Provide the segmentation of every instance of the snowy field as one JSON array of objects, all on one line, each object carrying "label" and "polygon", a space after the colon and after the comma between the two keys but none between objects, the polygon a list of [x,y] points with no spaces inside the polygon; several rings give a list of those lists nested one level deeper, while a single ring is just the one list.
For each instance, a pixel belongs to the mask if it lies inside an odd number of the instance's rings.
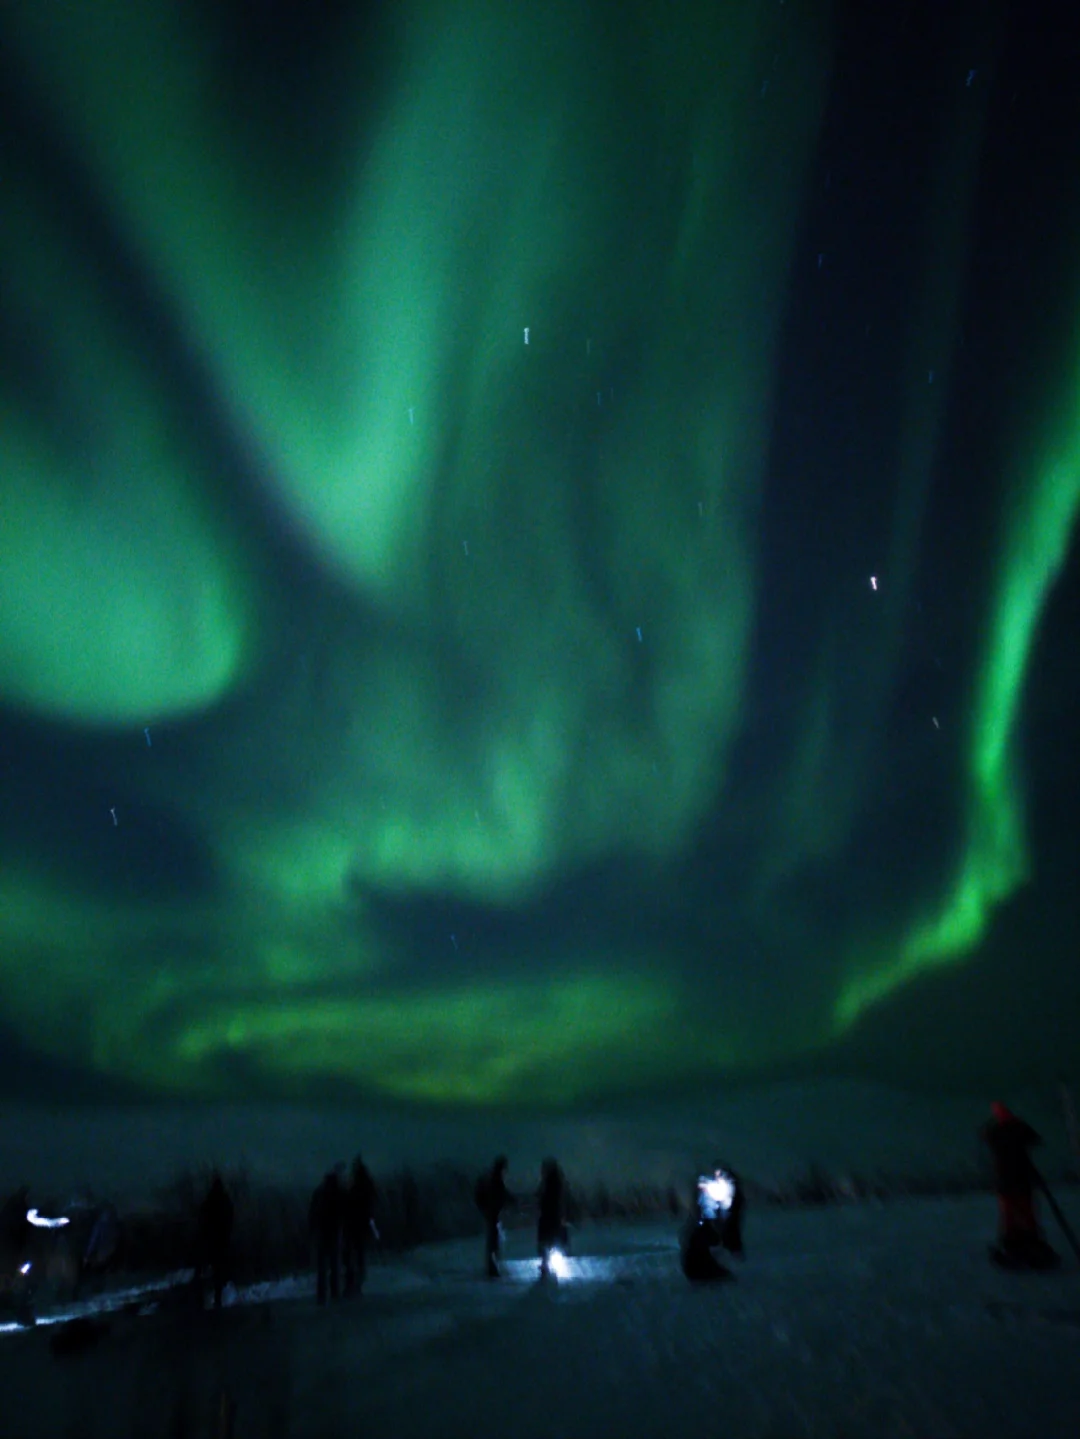
[{"label": "snowy field", "polygon": [[[320,1311],[309,1279],[241,1295],[218,1316],[160,1306],[153,1314],[116,1314],[94,1348],[64,1358],[51,1352],[56,1326],[0,1335],[0,1430],[7,1439],[29,1436],[252,1436],[468,1436],[491,1431],[515,1439],[564,1436],[699,1434],[735,1439],[986,1436],[1076,1436],[1080,1429],[1080,1268],[1052,1227],[1047,1230],[1067,1262],[1055,1276],[1011,1275],[995,1271],[984,1255],[996,1221],[991,1198],[975,1197],[748,1214],[748,1257],[732,1283],[696,1291],[680,1275],[672,1225],[587,1225],[574,1236],[574,1272],[558,1285],[537,1285],[527,1229],[509,1235],[507,1277],[496,1284],[480,1280],[478,1242],[431,1246],[374,1270],[365,1296]],[[1058,1197],[1076,1227],[1080,1226],[1080,1191],[1062,1189]]]}]

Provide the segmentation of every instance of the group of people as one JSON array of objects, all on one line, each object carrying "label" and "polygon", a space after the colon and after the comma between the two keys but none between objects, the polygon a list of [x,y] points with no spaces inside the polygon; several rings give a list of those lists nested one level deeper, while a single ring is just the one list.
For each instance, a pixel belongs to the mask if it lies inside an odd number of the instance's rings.
[{"label": "group of people", "polygon": [[[729,1277],[730,1273],[712,1254],[718,1246],[741,1258],[745,1256],[742,1234],[745,1192],[734,1171],[717,1166],[712,1174],[696,1180],[689,1217],[682,1236],[681,1257],[683,1271],[693,1283]],[[552,1274],[556,1256],[568,1254],[569,1238],[565,1210],[566,1187],[563,1173],[555,1158],[546,1158],[542,1165],[540,1183],[535,1196],[537,1231],[538,1278],[545,1280]],[[511,1192],[506,1183],[507,1157],[501,1154],[476,1183],[475,1199],[485,1223],[484,1259],[486,1276],[495,1280],[501,1273],[502,1214],[507,1210],[520,1207],[520,1199]]]},{"label": "group of people", "polygon": [[[554,1158],[549,1157],[542,1162],[540,1183],[536,1195],[537,1239],[540,1279],[547,1279],[551,1273],[553,1256],[568,1249],[569,1239],[565,1213],[566,1187],[562,1169]],[[501,1237],[501,1216],[506,1209],[520,1207],[520,1200],[507,1187],[505,1177],[508,1161],[505,1155],[498,1155],[490,1169],[478,1179],[475,1192],[476,1203],[485,1221],[485,1269],[488,1277],[494,1279],[500,1277]]]},{"label": "group of people", "polygon": [[[1002,1267],[1044,1269],[1056,1267],[1061,1259],[1042,1233],[1035,1211],[1035,1189],[1042,1188],[1052,1206],[1054,1202],[1030,1155],[1042,1139],[1032,1126],[1011,1112],[1002,1102],[991,1105],[991,1117],[980,1133],[992,1156],[999,1215],[998,1239],[990,1248],[990,1258]],[[736,1172],[718,1164],[710,1173],[698,1177],[693,1186],[688,1216],[681,1235],[680,1256],[682,1271],[693,1284],[732,1278],[732,1273],[714,1251],[744,1259],[743,1225],[746,1203],[745,1190]],[[543,1279],[551,1272],[552,1255],[568,1249],[564,1177],[556,1160],[548,1158],[543,1164],[536,1199],[539,1275]],[[488,1278],[500,1276],[502,1213],[520,1203],[506,1185],[507,1157],[501,1154],[477,1182],[475,1198],[485,1223],[484,1261]],[[1060,1224],[1066,1222],[1054,1205]]]},{"label": "group of people", "polygon": [[[344,1295],[361,1293],[367,1272],[367,1248],[370,1237],[379,1238],[374,1216],[377,1193],[375,1183],[361,1156],[356,1156],[349,1176],[342,1162],[326,1174],[311,1196],[307,1220],[316,1253],[317,1299],[321,1305],[342,1295],[341,1276],[344,1269]],[[208,1190],[198,1210],[198,1234],[194,1281],[200,1304],[205,1304],[205,1283],[210,1279],[215,1310],[222,1307],[223,1290],[229,1276],[234,1207],[220,1173],[214,1170]]]},{"label": "group of people", "polygon": [[[1041,1188],[1080,1258],[1080,1248],[1033,1162],[1030,1151],[1042,1141],[1034,1129],[1001,1103],[993,1104],[989,1122],[979,1131],[992,1156],[999,1215],[998,1238],[990,1248],[990,1259],[1005,1268],[1053,1268],[1061,1261],[1040,1230],[1035,1208],[1035,1190]],[[379,1236],[375,1221],[377,1187],[361,1156],[357,1156],[348,1175],[342,1163],[326,1174],[311,1197],[308,1222],[315,1249],[318,1303],[339,1299],[343,1289],[346,1296],[361,1292],[366,1278],[368,1244]],[[732,1273],[713,1252],[744,1258],[743,1223],[746,1201],[743,1185],[733,1170],[720,1165],[696,1180],[680,1245],[681,1270],[692,1283],[729,1279]],[[202,1306],[208,1277],[212,1286],[214,1307],[220,1309],[228,1275],[235,1208],[220,1173],[215,1170],[199,1210],[195,1286]],[[546,1279],[569,1248],[565,1177],[555,1158],[544,1159],[534,1201],[540,1279]],[[507,1157],[501,1154],[476,1182],[475,1199],[484,1221],[484,1269],[492,1280],[501,1276],[502,1218],[506,1210],[527,1207],[506,1185]],[[21,1188],[0,1208],[0,1274],[26,1275],[31,1232],[28,1189]],[[119,1219],[110,1207],[105,1218],[99,1215],[86,1248],[85,1269],[92,1270],[100,1255],[118,1250]]]},{"label": "group of people", "polygon": [[361,1293],[367,1272],[367,1248],[370,1238],[379,1238],[374,1216],[377,1193],[373,1179],[362,1158],[358,1154],[346,1179],[344,1163],[327,1173],[312,1195],[309,1208],[309,1228],[315,1241],[318,1304],[326,1304],[328,1295],[333,1300],[340,1298],[340,1270],[344,1267],[344,1294],[348,1296]]}]

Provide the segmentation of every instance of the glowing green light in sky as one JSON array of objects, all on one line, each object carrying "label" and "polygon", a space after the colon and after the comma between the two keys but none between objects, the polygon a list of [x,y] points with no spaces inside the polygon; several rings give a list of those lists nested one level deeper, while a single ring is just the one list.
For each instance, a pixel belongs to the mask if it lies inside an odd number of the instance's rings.
[{"label": "glowing green light in sky", "polygon": [[971,952],[983,937],[995,906],[1005,900],[1027,878],[1029,865],[1024,828],[1022,789],[1013,743],[1026,674],[1041,615],[1067,555],[1080,504],[1080,388],[1076,386],[1073,410],[1062,436],[1028,478],[1022,478],[1008,507],[999,580],[989,620],[986,650],[973,713],[968,761],[969,811],[966,848],[950,893],[936,913],[917,924],[891,960],[848,981],[836,1006],[838,1027],[847,1028],[865,1009],[926,968],[949,962]]},{"label": "glowing green light in sky", "polygon": [[[756,495],[763,465],[776,333],[828,57],[813,7],[704,6],[673,31],[643,32],[641,65],[628,67],[583,7],[401,6],[403,28],[387,41],[394,81],[366,96],[339,82],[332,158],[285,143],[235,89],[213,16],[195,7],[14,1],[5,23],[209,373],[234,423],[262,460],[261,479],[320,562],[332,567],[363,603],[338,666],[343,731],[306,786],[299,815],[271,796],[254,821],[234,795],[244,760],[226,750],[206,789],[223,865],[262,884],[289,872],[288,836],[303,837],[294,868],[331,886],[352,872],[395,887],[442,886],[505,899],[627,840],[626,811],[635,813],[632,846],[668,854],[690,833],[718,783],[738,719],[753,610]],[[238,745],[281,729],[278,707],[250,725]],[[745,75],[768,64],[776,82],[768,107]],[[363,62],[359,32],[338,46],[343,75]],[[628,337],[635,347],[626,379],[616,368]],[[676,171],[654,163],[658,145],[679,158]],[[337,870],[310,862],[309,849],[337,856]],[[657,186],[672,200],[660,211],[648,199]],[[183,561],[199,576],[198,552],[183,546]],[[593,529],[582,549],[582,506]]]},{"label": "glowing green light in sky", "polygon": [[[575,974],[437,981],[420,990],[402,989],[387,981],[385,959],[355,912],[302,910],[223,915],[212,911],[111,911],[106,906],[73,901],[37,882],[15,875],[2,888],[9,955],[0,992],[5,1012],[30,1022],[41,1050],[67,1061],[91,1059],[99,1072],[139,1082],[158,1093],[218,1093],[224,1065],[241,1061],[257,1076],[287,1082],[349,1081],[388,1098],[449,1102],[566,1102],[597,1088],[620,1086],[628,1050],[633,1050],[637,1083],[699,1062],[706,1046],[695,1034],[680,985],[639,972],[608,973],[587,954]],[[718,1067],[738,1061],[737,1050],[710,1040],[707,1054]],[[193,961],[190,941],[216,931],[215,953]]]},{"label": "glowing green light in sky", "polygon": [[[847,593],[806,596],[825,616],[786,738],[766,737],[771,773],[740,788],[731,757],[759,738],[747,696],[787,684],[749,666],[764,581],[759,526],[781,326],[809,208],[804,204],[829,67],[825,4],[640,6],[615,45],[599,5],[402,2],[368,32],[358,18],[320,51],[291,123],[277,117],[278,80],[233,51],[237,7],[126,0],[7,0],[0,31],[59,138],[57,175],[1,158],[0,321],[12,310],[33,342],[28,363],[10,335],[0,376],[0,703],[89,731],[109,763],[82,778],[101,814],[42,824],[0,876],[1,1016],[44,1053],[164,1092],[221,1094],[238,1072],[284,1090],[340,1081],[398,1099],[452,1102],[566,1101],[618,1084],[747,1066],[808,1049],[928,967],[968,954],[1028,867],[1014,739],[1029,655],[1080,506],[1080,427],[1070,414],[1065,443],[1025,478],[1005,519],[963,774],[967,844],[942,902],[927,911],[899,880],[893,910],[917,918],[856,955],[837,998],[834,970],[814,960],[798,1015],[776,1003],[769,947],[799,950],[777,897],[804,896],[857,833],[890,706],[947,408],[985,101],[960,83],[928,204],[918,302],[901,340],[899,438],[881,450],[877,620],[854,646]],[[708,824],[726,929],[672,899],[692,961],[632,929],[638,895],[580,927],[538,924],[527,954],[437,950],[400,920],[411,901],[528,915],[597,869],[678,873]],[[69,171],[80,174],[102,234],[116,238],[115,276],[55,195]],[[190,902],[123,901],[171,847],[197,858],[168,879]],[[186,722],[135,761],[123,729],[173,716]],[[111,785],[144,805],[141,830],[110,824]],[[725,808],[731,794],[749,842],[744,863]],[[265,577],[280,563],[279,606],[270,622]],[[75,851],[103,888],[88,900]]]},{"label": "glowing green light in sky", "polygon": [[5,196],[0,262],[21,286],[12,303],[46,322],[48,350],[40,362],[61,400],[18,405],[0,391],[0,696],[11,702],[72,720],[121,723],[192,712],[215,702],[234,685],[250,659],[253,637],[253,578],[239,545],[210,498],[210,477],[186,435],[178,406],[166,395],[164,378],[140,361],[122,327],[112,318],[88,260],[60,233],[45,202],[0,160],[0,186]]}]

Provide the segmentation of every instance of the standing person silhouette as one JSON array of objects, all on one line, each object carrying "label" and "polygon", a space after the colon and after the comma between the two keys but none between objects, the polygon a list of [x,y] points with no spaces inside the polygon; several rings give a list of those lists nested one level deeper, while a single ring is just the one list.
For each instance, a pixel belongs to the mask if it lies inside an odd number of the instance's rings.
[{"label": "standing person silhouette", "polygon": [[375,1183],[361,1156],[357,1155],[353,1163],[350,1181],[344,1197],[344,1282],[345,1294],[362,1293],[367,1271],[367,1244],[373,1233],[377,1236],[374,1223],[374,1213],[377,1195]]},{"label": "standing person silhouette", "polygon": [[315,1239],[317,1270],[317,1302],[322,1305],[326,1304],[328,1287],[330,1298],[335,1301],[339,1298],[339,1275],[342,1233],[344,1216],[345,1194],[338,1168],[327,1173],[312,1195],[309,1211],[309,1227]]},{"label": "standing person silhouette", "polygon": [[537,1196],[538,1206],[537,1239],[540,1262],[540,1279],[546,1279],[551,1271],[551,1255],[553,1250],[566,1244],[566,1229],[564,1217],[565,1182],[562,1170],[554,1158],[549,1157],[542,1162],[541,1181]]},{"label": "standing person silhouette", "polygon": [[1038,1176],[1030,1153],[1031,1149],[1041,1143],[1041,1136],[1026,1122],[1014,1114],[1001,1101],[991,1105],[991,1117],[980,1133],[992,1154],[999,1213],[999,1241],[990,1249],[991,1259],[1006,1267],[1049,1268],[1059,1262],[1056,1253],[1041,1234],[1035,1211],[1034,1191]]},{"label": "standing person silhouette", "polygon": [[208,1191],[200,1207],[199,1216],[200,1266],[209,1266],[214,1290],[214,1308],[219,1311],[222,1307],[223,1291],[227,1276],[230,1244],[234,1220],[234,1206],[219,1172],[214,1170]]},{"label": "standing person silhouette", "polygon": [[487,1277],[494,1279],[500,1276],[499,1264],[501,1247],[500,1220],[503,1210],[517,1202],[506,1186],[505,1177],[508,1161],[505,1155],[498,1155],[490,1169],[478,1179],[475,1191],[475,1200],[484,1218],[485,1226],[485,1264]]}]

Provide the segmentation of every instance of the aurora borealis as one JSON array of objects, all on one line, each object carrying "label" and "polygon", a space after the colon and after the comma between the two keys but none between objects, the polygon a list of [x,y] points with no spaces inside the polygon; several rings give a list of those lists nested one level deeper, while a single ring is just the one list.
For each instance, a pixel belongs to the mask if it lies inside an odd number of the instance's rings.
[{"label": "aurora borealis", "polygon": [[162,1097],[353,1094],[440,1104],[571,1104],[803,1068],[969,1083],[1057,1072],[1075,1055],[1080,688],[1075,651],[1080,493],[1080,100],[1053,6],[957,3],[498,4],[488,0],[396,4],[1,0],[0,31],[0,1011],[7,1089],[101,1085]]}]

